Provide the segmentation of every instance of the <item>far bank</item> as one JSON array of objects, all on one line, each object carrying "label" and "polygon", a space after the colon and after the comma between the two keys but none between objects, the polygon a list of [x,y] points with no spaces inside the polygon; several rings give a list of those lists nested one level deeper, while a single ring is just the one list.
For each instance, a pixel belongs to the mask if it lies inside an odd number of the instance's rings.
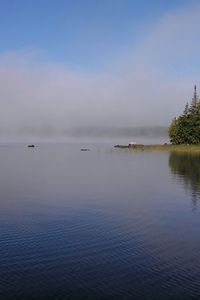
[{"label": "far bank", "polygon": [[127,145],[115,145],[115,148],[123,149],[133,151],[159,151],[178,152],[183,152],[196,153],[200,153],[200,144],[196,145],[188,145],[182,144],[180,145],[164,144],[163,145],[159,144],[146,145],[140,144],[131,144]]}]

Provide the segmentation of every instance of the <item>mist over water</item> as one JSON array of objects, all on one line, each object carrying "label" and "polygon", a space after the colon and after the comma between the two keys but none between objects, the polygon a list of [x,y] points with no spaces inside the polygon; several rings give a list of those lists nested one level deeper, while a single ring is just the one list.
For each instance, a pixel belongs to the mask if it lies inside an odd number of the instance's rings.
[{"label": "mist over water", "polygon": [[194,84],[199,88],[200,69],[198,65],[200,49],[200,6],[197,0],[183,1],[150,1],[90,1],[32,1],[31,8],[27,1],[17,1],[12,6],[3,0],[0,12],[2,24],[2,43],[0,53],[0,299],[7,300],[67,300],[177,300],[200,299],[200,257],[199,253],[200,237],[200,156],[196,155],[113,148],[117,144],[127,145],[132,142],[140,144],[163,144],[169,142],[167,130],[172,119],[182,113],[186,102],[191,102]]},{"label": "mist over water", "polygon": [[166,127],[156,126],[152,127],[152,126],[147,127],[126,127],[122,128],[110,127],[81,127],[79,128],[58,130],[51,128],[24,128],[17,131],[13,133],[9,132],[0,132],[0,140],[3,145],[3,143],[32,142],[40,143],[49,142],[53,143],[62,142],[78,142],[93,143],[91,142],[109,143],[112,145],[121,143],[127,144],[133,141],[140,143],[146,144],[165,143],[169,140]]},{"label": "mist over water", "polygon": [[196,4],[164,15],[148,28],[142,38],[137,43],[121,49],[119,55],[113,58],[111,52],[107,58],[109,63],[98,69],[83,68],[69,65],[65,60],[61,65],[56,61],[48,60],[40,49],[29,48],[16,51],[7,51],[0,54],[0,132],[13,134],[21,132],[36,131],[51,133],[85,127],[90,128],[124,128],[143,126],[168,126],[172,119],[182,112],[186,103],[191,101],[194,83],[198,88],[199,68],[195,68],[199,55],[199,45],[197,38],[199,31],[200,5]]}]

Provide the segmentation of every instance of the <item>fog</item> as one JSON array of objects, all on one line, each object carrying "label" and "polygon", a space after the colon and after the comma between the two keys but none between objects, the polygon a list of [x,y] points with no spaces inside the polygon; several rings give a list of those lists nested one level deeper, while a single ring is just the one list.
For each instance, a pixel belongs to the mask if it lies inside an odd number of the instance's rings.
[{"label": "fog", "polygon": [[200,49],[200,43],[198,37],[200,33],[200,6],[198,5],[167,14],[155,22],[151,27],[144,30],[143,35],[139,42],[128,49],[124,49],[120,56],[113,58],[110,52],[110,63],[102,69],[87,71],[58,64],[56,62],[48,61],[39,49],[30,48],[17,51],[0,54],[0,135],[6,135],[51,134],[70,134],[83,131],[87,132],[89,128],[94,128],[93,133],[102,131],[115,132],[125,134],[124,128],[155,126],[167,127],[172,118],[182,112],[186,102],[191,100],[194,84],[200,84],[200,67],[198,61],[198,57]]}]

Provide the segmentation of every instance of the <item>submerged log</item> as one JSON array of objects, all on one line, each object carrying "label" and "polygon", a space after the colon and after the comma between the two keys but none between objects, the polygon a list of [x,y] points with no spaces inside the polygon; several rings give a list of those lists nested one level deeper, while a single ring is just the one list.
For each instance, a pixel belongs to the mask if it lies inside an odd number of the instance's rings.
[{"label": "submerged log", "polygon": [[116,145],[113,147],[118,148],[129,148],[129,146],[127,145]]},{"label": "submerged log", "polygon": [[142,144],[131,144],[133,143],[126,145],[117,145],[113,146],[116,148],[120,148],[125,149],[123,148],[128,149],[140,149],[144,147],[144,145]]}]

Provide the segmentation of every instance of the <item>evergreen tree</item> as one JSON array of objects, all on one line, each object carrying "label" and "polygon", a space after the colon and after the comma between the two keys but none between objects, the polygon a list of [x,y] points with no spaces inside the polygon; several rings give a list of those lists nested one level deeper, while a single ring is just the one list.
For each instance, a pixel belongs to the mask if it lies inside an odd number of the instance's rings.
[{"label": "evergreen tree", "polygon": [[170,125],[169,130],[169,134],[170,140],[172,144],[200,144],[200,104],[198,100],[196,88],[196,85],[194,89],[194,95],[190,106],[189,108],[188,102],[186,105],[183,114],[181,115],[177,118],[173,119]]},{"label": "evergreen tree", "polygon": [[196,85],[194,87],[194,93],[191,103],[189,110],[189,112],[194,113],[196,113],[197,110],[198,100]]},{"label": "evergreen tree", "polygon": [[187,101],[183,114],[186,115],[190,114],[189,113],[189,105]]}]

